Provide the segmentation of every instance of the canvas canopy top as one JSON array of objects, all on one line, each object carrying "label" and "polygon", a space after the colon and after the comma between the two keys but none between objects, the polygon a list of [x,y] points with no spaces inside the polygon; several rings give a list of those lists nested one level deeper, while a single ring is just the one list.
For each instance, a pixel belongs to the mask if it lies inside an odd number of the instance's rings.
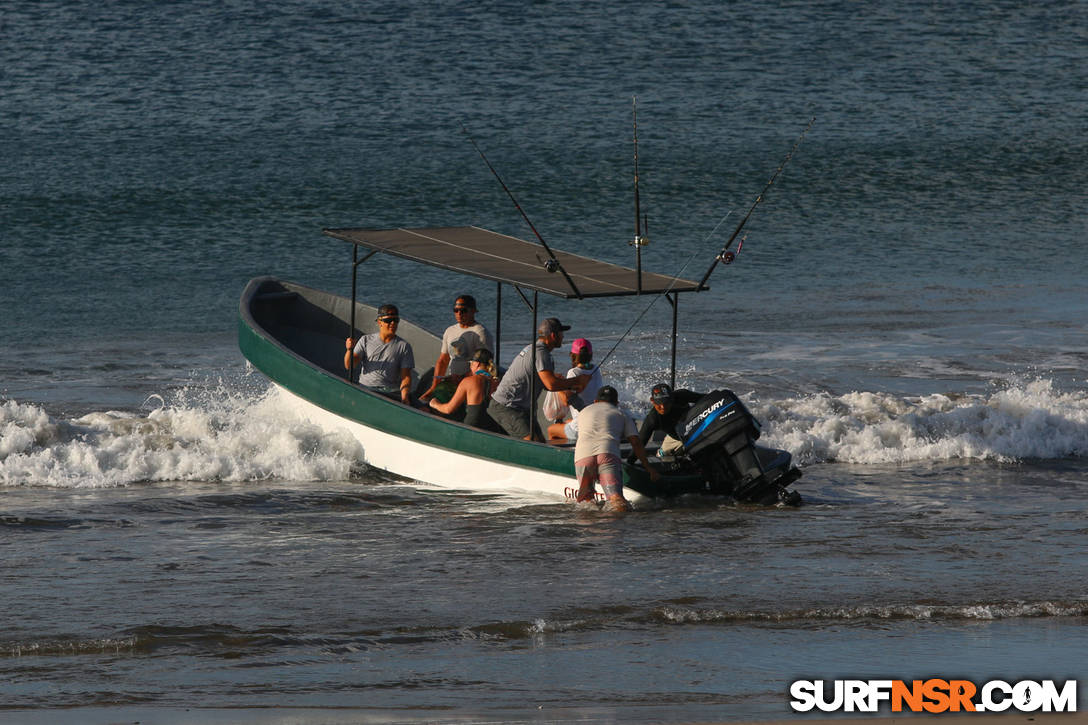
[{"label": "canvas canopy top", "polygon": [[562,269],[557,271],[545,246],[474,226],[448,227],[377,229],[355,228],[323,229],[326,235],[377,251],[383,252],[432,266],[566,298],[581,298],[703,291],[698,282],[643,271],[640,284],[636,270],[558,250],[552,250]]}]

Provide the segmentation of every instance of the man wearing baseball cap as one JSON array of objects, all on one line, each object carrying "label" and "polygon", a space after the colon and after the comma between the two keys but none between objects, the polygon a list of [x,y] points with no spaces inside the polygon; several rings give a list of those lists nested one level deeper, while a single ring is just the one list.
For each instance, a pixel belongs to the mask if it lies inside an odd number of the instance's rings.
[{"label": "man wearing baseball cap", "polygon": [[555,375],[551,351],[561,346],[563,341],[563,332],[571,328],[552,316],[542,321],[538,328],[536,345],[536,369],[533,371],[533,344],[527,345],[512,361],[494,393],[488,408],[488,413],[511,437],[538,440],[545,440],[540,430],[530,431],[530,409],[537,402],[530,397],[534,377],[538,379],[543,389],[551,391],[570,390],[581,392],[587,382],[584,376],[566,379]]},{"label": "man wearing baseball cap", "polygon": [[640,442],[644,446],[648,443],[654,432],[660,430],[666,434],[659,448],[659,456],[675,455],[683,452],[683,444],[675,435],[676,426],[683,419],[694,403],[703,397],[698,393],[685,389],[673,390],[668,383],[660,383],[653,386],[650,397],[653,408],[642,422],[639,433]]},{"label": "man wearing baseball cap", "polygon": [[583,408],[578,418],[579,430],[574,454],[576,476],[579,486],[577,501],[593,501],[595,492],[595,484],[600,481],[606,499],[606,508],[610,510],[626,510],[631,507],[623,495],[623,476],[620,449],[621,440],[626,439],[654,482],[661,476],[649,463],[645,449],[639,439],[632,421],[618,406],[618,392],[611,386],[606,385],[599,389],[594,403]]}]

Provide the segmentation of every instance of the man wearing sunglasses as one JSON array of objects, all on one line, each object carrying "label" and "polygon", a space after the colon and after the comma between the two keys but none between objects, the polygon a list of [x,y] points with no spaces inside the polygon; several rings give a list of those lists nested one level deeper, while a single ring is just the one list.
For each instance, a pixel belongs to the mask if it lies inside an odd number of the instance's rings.
[{"label": "man wearing sunglasses", "polygon": [[432,382],[428,390],[421,395],[420,399],[425,401],[435,396],[442,402],[446,402],[456,389],[460,380],[470,374],[470,362],[477,349],[495,350],[490,332],[475,319],[477,309],[474,297],[470,295],[460,295],[456,300],[453,307],[456,323],[447,328],[443,335],[439,356],[435,364]]},{"label": "man wearing sunglasses", "polygon": [[411,405],[411,374],[414,367],[414,356],[411,346],[396,334],[400,319],[396,305],[386,304],[380,307],[377,319],[378,332],[362,336],[357,342],[347,337],[344,364],[345,369],[351,369],[353,360],[359,372],[358,383],[389,397]]}]

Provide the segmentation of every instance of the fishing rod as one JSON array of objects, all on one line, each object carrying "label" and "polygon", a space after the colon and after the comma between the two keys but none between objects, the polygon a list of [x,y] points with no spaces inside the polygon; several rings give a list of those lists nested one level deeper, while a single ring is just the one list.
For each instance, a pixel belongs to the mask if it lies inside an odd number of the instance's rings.
[{"label": "fishing rod", "polygon": [[[711,273],[719,262],[727,265],[734,261],[748,235],[744,236],[738,245],[736,252],[730,251],[730,247],[768,190],[784,167],[789,161],[803,139],[814,123],[814,116],[763,189],[710,267],[696,289],[700,289],[704,287]],[[668,295],[688,265],[693,261],[695,256],[716,232],[732,213],[732,209],[724,215],[676,274],[667,289],[653,299],[617,341],[597,366],[601,367],[638,323],[649,311],[660,297]],[[637,165],[636,167],[636,195],[637,193]],[[637,163],[637,139],[636,141],[636,165]]]},{"label": "fishing rod", "polygon": [[545,268],[550,273],[557,271],[561,272],[578,299],[582,299],[582,295],[573,280],[564,268],[542,236],[537,230],[511,191],[470,134],[464,124],[462,124],[463,131],[518,210],[549,256],[549,260],[543,263]]},{"label": "fishing rod", "polygon": [[662,292],[655,296],[621,336],[597,365],[598,368],[603,367],[605,363],[633,329],[650,310],[660,298],[668,295],[679,280],[686,268],[702,250],[703,246],[711,239],[723,223],[732,215],[733,211],[729,209],[703,241],[689,257],[673,277],[668,287]]},{"label": "fishing rod", "polygon": [[633,96],[632,103],[633,135],[634,151],[634,179],[635,231],[633,240],[630,244],[636,248],[637,280],[637,294],[642,295],[642,266],[641,253],[642,247],[649,243],[648,239],[643,233],[643,226],[641,222],[639,185],[638,152],[637,121],[637,98]]},{"label": "fishing rod", "polygon": [[759,203],[763,200],[764,196],[785,166],[790,160],[801,142],[816,120],[814,116],[803,131],[791,149],[758,196],[748,211],[704,275],[699,284],[700,289],[704,286],[719,262],[729,263],[735,257],[735,253],[730,253],[729,248],[749,219]]}]

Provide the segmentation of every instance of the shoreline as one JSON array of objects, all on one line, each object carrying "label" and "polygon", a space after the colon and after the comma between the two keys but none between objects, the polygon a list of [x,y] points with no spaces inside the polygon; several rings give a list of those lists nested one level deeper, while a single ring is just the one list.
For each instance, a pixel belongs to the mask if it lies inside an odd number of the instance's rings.
[{"label": "shoreline", "polygon": [[795,725],[802,723],[821,725],[1009,725],[1088,725],[1088,712],[1056,713],[995,713],[945,715],[921,713],[908,715],[819,717],[803,716],[784,718],[737,720],[691,721],[656,718],[625,718],[622,713],[610,708],[607,712],[588,712],[583,708],[527,710],[520,712],[490,713],[486,711],[445,712],[438,714],[433,710],[388,710],[348,707],[189,708],[141,706],[103,706],[24,710],[0,709],[0,724],[43,725],[58,722],[77,722],[83,725],[258,725],[321,725],[447,723],[454,725],[498,725],[502,723],[579,723],[653,722],[658,723],[674,722],[684,725]]}]

